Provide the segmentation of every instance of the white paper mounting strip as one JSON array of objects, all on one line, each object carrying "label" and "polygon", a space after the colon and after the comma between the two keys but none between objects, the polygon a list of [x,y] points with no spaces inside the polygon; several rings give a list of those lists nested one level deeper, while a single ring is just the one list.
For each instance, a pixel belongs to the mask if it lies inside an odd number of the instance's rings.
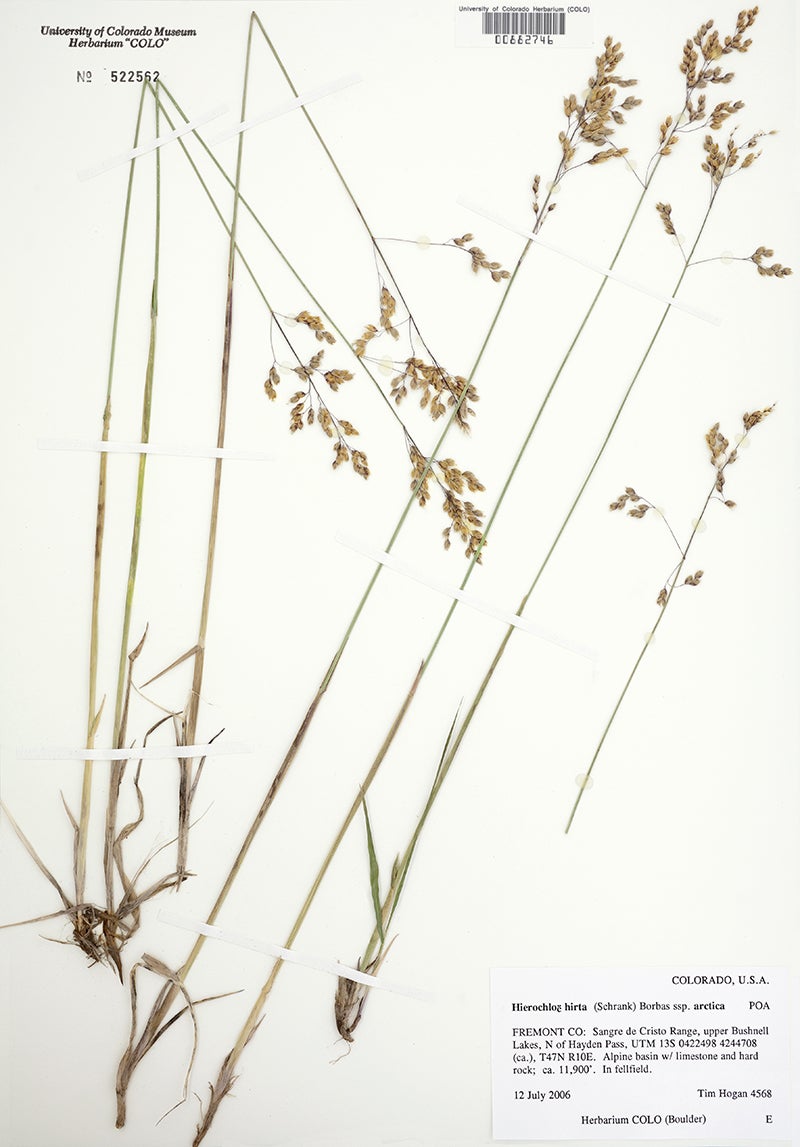
[{"label": "white paper mounting strip", "polygon": [[150,142],[113,157],[94,166],[77,172],[80,181],[86,181],[107,172],[132,160],[156,150],[192,132],[201,126],[227,113],[229,107],[222,105],[203,116],[190,121]]},{"label": "white paper mounting strip", "polygon": [[343,977],[367,986],[427,1002],[434,998],[431,993],[396,983],[392,981],[370,975],[336,961],[286,948],[248,935],[195,920],[161,908],[157,918],[164,923],[250,950],[339,977]]},{"label": "white paper mounting strip", "polygon": [[115,749],[107,748],[63,747],[39,747],[17,748],[17,758],[24,760],[93,760],[100,761],[123,760],[141,760],[178,759],[216,755],[250,755],[255,751],[251,746],[241,743],[213,741],[207,744],[198,744],[183,746],[150,746]]},{"label": "white paper mounting strip", "polygon": [[355,73],[336,80],[290,100],[285,101],[266,112],[242,122],[233,128],[225,131],[211,140],[210,145],[215,146],[233,137],[263,123],[279,117],[310,103],[353,85],[362,82],[362,76]]},{"label": "white paper mounting strip", "polygon": [[535,235],[502,218],[477,207],[465,200],[459,198],[458,203],[474,213],[526,239],[571,261],[579,264],[605,278],[609,278],[656,300],[715,326],[722,326],[722,321],[720,317],[654,290],[647,286],[553,244],[546,242]]},{"label": "white paper mounting strip", "polygon": [[597,655],[595,651],[566,639],[537,625],[528,619],[500,609],[489,603],[431,578],[425,573],[385,551],[374,550],[351,538],[336,534],[336,541],[355,552],[428,588],[498,620],[504,624],[523,630],[542,640],[596,663]]},{"label": "white paper mounting strip", "polygon": [[107,453],[160,455],[164,456],[271,462],[278,460],[275,455],[227,448],[183,446],[178,444],[164,445],[136,442],[115,442],[96,440],[81,441],[77,440],[39,439],[36,444],[39,450],[69,452],[100,452]]}]

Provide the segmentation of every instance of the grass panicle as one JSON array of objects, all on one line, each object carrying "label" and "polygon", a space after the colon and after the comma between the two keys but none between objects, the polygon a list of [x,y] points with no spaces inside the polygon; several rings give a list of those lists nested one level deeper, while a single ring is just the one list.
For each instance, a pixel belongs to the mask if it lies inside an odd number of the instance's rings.
[{"label": "grass panicle", "polygon": [[[659,608],[659,614],[634,663],[603,730],[580,786],[564,831],[569,832],[602,749],[648,649],[677,590],[699,586],[705,571],[701,569],[685,574],[689,554],[709,508],[715,502],[720,502],[728,509],[735,509],[735,502],[724,496],[727,469],[738,460],[738,444],[733,446],[720,431],[718,422],[710,428],[705,437],[710,462],[714,470],[714,478],[685,544],[681,545],[671,527],[667,526],[679,552],[679,560],[660,588],[655,600]],[[612,511],[626,510],[628,516],[640,521],[653,509],[656,516],[660,516],[647,499],[643,498],[631,487],[627,487],[622,495],[609,505]],[[745,441],[755,426],[759,425],[773,410],[773,405],[743,415],[742,431],[737,443]]]}]

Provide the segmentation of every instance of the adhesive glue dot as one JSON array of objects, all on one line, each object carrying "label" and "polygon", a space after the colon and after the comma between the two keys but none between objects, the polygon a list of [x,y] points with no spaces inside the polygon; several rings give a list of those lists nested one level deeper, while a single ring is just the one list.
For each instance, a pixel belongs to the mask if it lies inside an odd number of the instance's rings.
[{"label": "adhesive glue dot", "polygon": [[293,370],[296,363],[294,362],[280,361],[276,364],[280,370],[291,371]]},{"label": "adhesive glue dot", "polygon": [[692,526],[693,530],[697,533],[701,533],[706,531],[707,526],[705,520],[692,519]]},{"label": "adhesive glue dot", "polygon": [[554,195],[559,193],[560,189],[560,184],[552,181],[548,181],[546,185],[546,189],[550,194]]},{"label": "adhesive glue dot", "polygon": [[421,235],[417,238],[416,242],[420,249],[426,250],[430,248],[432,242],[430,238],[426,235]]},{"label": "adhesive glue dot", "polygon": [[734,260],[734,254],[730,251],[727,250],[722,253],[720,257],[720,261],[722,264],[727,266],[732,264]]},{"label": "adhesive glue dot", "polygon": [[395,373],[395,366],[387,354],[380,361],[378,368],[384,375],[391,375]]},{"label": "adhesive glue dot", "polygon": [[582,791],[590,789],[594,783],[593,778],[582,772],[575,777],[575,783]]},{"label": "adhesive glue dot", "polygon": [[656,639],[654,631],[649,631],[651,632],[646,633],[643,638],[644,644],[649,645],[653,645]]},{"label": "adhesive glue dot", "polygon": [[296,327],[298,324],[294,318],[288,317],[283,319],[283,324],[285,327],[292,328]]}]

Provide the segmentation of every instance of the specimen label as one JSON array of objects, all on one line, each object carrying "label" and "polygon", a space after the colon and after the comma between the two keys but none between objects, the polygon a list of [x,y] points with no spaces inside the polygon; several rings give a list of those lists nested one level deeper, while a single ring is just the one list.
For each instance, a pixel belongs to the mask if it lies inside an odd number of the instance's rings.
[{"label": "specimen label", "polygon": [[790,1100],[788,972],[782,968],[666,968],[619,969],[492,969],[493,1138],[510,1140],[681,1139],[727,1138],[769,1140],[790,1138]]},{"label": "specimen label", "polygon": [[456,46],[461,47],[552,48],[580,48],[592,46],[594,39],[592,5],[566,5],[544,6],[532,5],[502,6],[459,4],[456,11]]}]

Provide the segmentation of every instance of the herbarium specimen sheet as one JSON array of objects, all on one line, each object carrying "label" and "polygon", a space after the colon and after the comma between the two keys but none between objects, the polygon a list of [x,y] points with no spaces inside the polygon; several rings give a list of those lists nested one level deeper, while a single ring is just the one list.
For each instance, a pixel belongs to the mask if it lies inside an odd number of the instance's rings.
[{"label": "herbarium specimen sheet", "polygon": [[[609,1016],[583,1016],[581,1055],[555,1075],[534,1042],[518,1060],[493,1040],[492,971],[568,972],[578,996],[600,977],[776,975],[791,987],[798,970],[797,496],[797,45],[792,1],[678,0],[663,9],[631,0],[548,6],[334,0],[52,2],[2,4],[5,146],[2,684],[0,739],[0,1140],[12,1147],[78,1147],[480,1145],[501,1137],[548,1142],[702,1142],[711,1097],[702,1062],[681,1068],[693,1094],[685,1125],[662,1123],[654,1075],[647,1121],[571,1097],[606,1062]],[[744,1096],[724,1141],[792,1142],[788,1033],[771,1081],[735,1047]],[[747,1033],[792,1029],[790,995],[764,993]],[[710,1010],[685,1025],[706,1048],[734,1029]],[[541,1010],[514,1022],[530,1034],[556,1028]],[[516,1133],[501,1114],[515,1100],[528,1107]]]}]

